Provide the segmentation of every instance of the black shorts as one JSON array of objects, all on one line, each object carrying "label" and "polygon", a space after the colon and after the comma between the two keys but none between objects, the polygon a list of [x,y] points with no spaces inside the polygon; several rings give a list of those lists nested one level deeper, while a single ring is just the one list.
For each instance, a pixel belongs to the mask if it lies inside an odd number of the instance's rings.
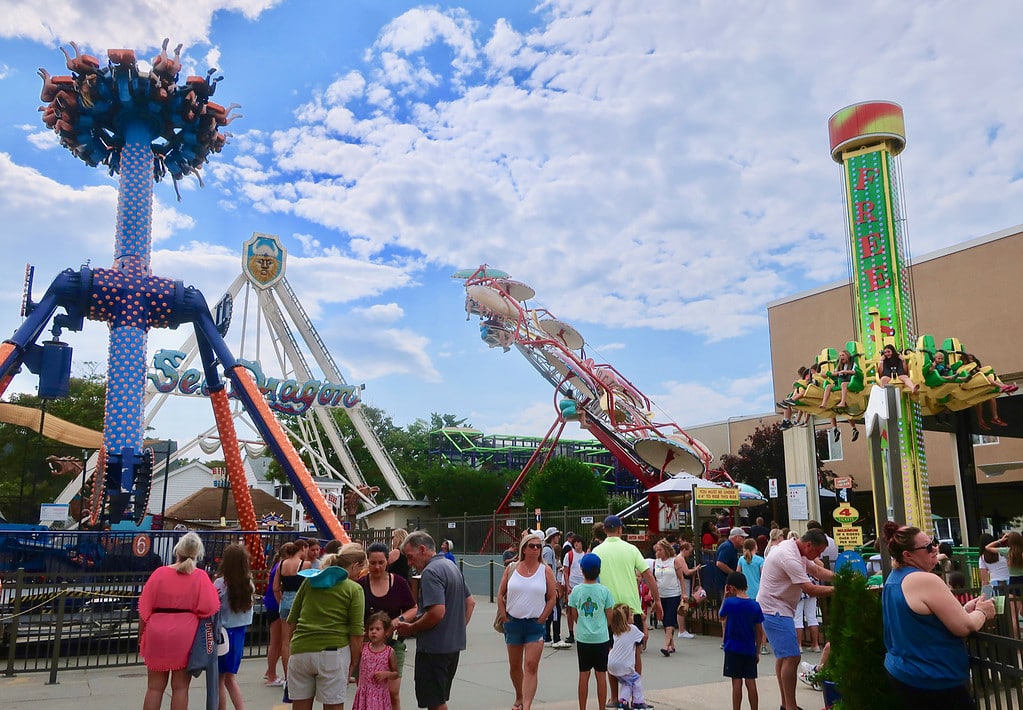
[{"label": "black shorts", "polygon": [[758,657],[729,651],[724,651],[724,657],[723,676],[736,679],[756,679],[758,676]]},{"label": "black shorts", "polygon": [[459,652],[442,654],[417,652],[415,658],[414,675],[415,693],[418,707],[427,708],[439,706],[447,703],[459,660]]},{"label": "black shorts", "polygon": [[971,695],[967,684],[950,688],[937,689],[921,688],[908,685],[888,674],[892,687],[901,701],[900,706],[906,710],[929,710],[937,707],[946,708],[950,710],[974,710],[977,706]]},{"label": "black shorts", "polygon": [[280,614],[278,610],[265,609],[265,618],[268,625],[272,625],[276,621],[280,619]]},{"label": "black shorts", "polygon": [[576,641],[576,645],[578,662],[580,672],[589,672],[591,669],[597,672],[606,673],[607,669],[608,657],[612,642],[610,640],[602,643],[587,643]]}]

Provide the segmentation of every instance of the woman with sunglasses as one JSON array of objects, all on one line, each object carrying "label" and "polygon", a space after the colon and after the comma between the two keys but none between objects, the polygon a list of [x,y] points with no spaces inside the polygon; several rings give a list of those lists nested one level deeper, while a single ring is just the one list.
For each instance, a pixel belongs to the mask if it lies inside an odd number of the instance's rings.
[{"label": "woman with sunglasses", "polygon": [[552,569],[541,561],[541,553],[544,543],[541,532],[529,532],[520,540],[518,559],[506,568],[501,580],[497,600],[499,617],[504,620],[505,638],[509,662],[509,674],[516,694],[512,710],[531,710],[538,683],[538,667],[544,646],[545,623],[553,608],[558,596],[557,585]]},{"label": "woman with sunglasses", "polygon": [[969,663],[964,638],[979,629],[995,615],[994,602],[982,596],[962,606],[939,576],[931,572],[937,561],[938,544],[917,527],[903,527],[890,521],[885,524],[883,533],[891,555],[893,569],[883,588],[882,603],[886,652],[885,666],[905,710],[944,708],[951,710],[976,708],[969,691]]}]

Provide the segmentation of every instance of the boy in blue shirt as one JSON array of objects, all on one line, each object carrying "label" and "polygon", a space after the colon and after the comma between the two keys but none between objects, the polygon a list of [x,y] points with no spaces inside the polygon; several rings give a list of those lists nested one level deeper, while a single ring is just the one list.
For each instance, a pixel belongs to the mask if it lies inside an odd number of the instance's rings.
[{"label": "boy in blue shirt", "polygon": [[580,710],[585,710],[588,697],[588,683],[591,669],[596,673],[598,708],[605,708],[607,696],[607,667],[610,644],[609,628],[614,600],[609,589],[597,581],[601,567],[601,558],[592,553],[588,553],[580,559],[580,567],[584,577],[584,583],[574,586],[568,600],[568,612],[571,623],[575,625],[575,639],[579,667],[578,696]]},{"label": "boy in blue shirt", "polygon": [[759,650],[765,639],[763,628],[764,615],[759,604],[747,596],[747,578],[740,571],[728,574],[725,583],[725,597],[718,615],[724,623],[724,660],[723,675],[732,679],[732,710],[740,710],[742,702],[742,690],[744,682],[752,710],[758,710],[757,668],[760,658]]}]

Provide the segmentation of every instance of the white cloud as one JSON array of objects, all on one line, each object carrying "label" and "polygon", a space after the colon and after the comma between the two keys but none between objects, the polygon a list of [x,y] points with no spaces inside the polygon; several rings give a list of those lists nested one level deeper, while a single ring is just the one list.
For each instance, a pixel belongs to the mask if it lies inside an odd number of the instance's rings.
[{"label": "white cloud", "polygon": [[362,318],[368,322],[373,322],[381,324],[395,322],[404,317],[404,310],[396,303],[390,303],[386,304],[378,304],[365,308],[360,308],[352,309],[352,313]]},{"label": "white cloud", "polygon": [[0,37],[29,39],[49,45],[74,41],[90,54],[103,55],[108,48],[129,47],[144,50],[158,49],[163,37],[170,37],[173,46],[178,42],[184,43],[186,48],[199,44],[208,44],[211,21],[215,13],[225,11],[236,12],[253,21],[264,11],[279,4],[281,0],[191,0],[185,13],[180,6],[135,0],[117,3],[83,3],[66,0],[53,0],[43,4],[25,0],[9,0],[4,7],[4,21],[0,26]]}]

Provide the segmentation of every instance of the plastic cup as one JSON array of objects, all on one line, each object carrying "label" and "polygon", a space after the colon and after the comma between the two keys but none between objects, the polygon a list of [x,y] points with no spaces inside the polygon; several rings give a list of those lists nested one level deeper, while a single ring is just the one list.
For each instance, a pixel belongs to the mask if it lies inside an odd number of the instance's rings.
[{"label": "plastic cup", "polygon": [[994,603],[995,609],[997,614],[1003,614],[1005,610],[1005,602],[1006,598],[1003,596],[995,596],[992,600]]}]

